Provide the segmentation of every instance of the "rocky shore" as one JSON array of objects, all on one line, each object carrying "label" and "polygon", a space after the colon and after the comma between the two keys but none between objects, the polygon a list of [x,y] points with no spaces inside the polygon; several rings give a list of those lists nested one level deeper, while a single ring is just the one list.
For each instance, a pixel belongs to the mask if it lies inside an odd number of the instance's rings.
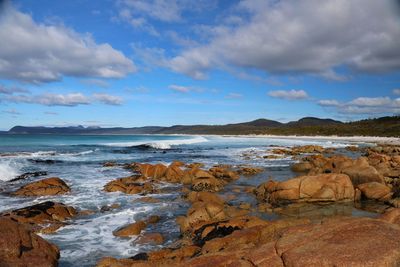
[{"label": "rocky shore", "polygon": [[[167,166],[162,164],[104,162],[104,168],[124,168],[130,172],[130,176],[115,179],[103,185],[103,193],[119,192],[123,194],[143,196],[140,200],[151,203],[161,200],[145,195],[168,193],[169,188],[159,185],[166,184],[179,185],[181,198],[190,206],[185,215],[175,217],[180,229],[180,239],[173,242],[167,242],[165,233],[145,231],[150,227],[157,229],[157,225],[162,223],[163,218],[151,213],[142,220],[113,229],[113,235],[123,239],[130,239],[140,244],[154,244],[160,246],[158,250],[142,252],[127,258],[103,257],[96,265],[100,267],[127,266],[400,266],[400,147],[393,145],[381,145],[370,147],[347,146],[348,154],[339,153],[334,149],[310,145],[289,148],[275,148],[264,159],[288,157],[298,159],[290,168],[296,174],[289,180],[273,179],[278,177],[265,177],[264,182],[256,186],[235,185],[235,181],[244,177],[251,179],[256,175],[263,175],[264,168],[245,165],[217,165],[206,169],[202,163],[188,163],[176,161]],[[79,218],[98,212],[106,212],[119,207],[117,202],[96,210],[86,210],[51,201],[45,201],[31,206],[5,211],[0,214],[0,266],[57,266],[60,250],[54,245],[40,237],[41,233],[55,233],[61,228]],[[12,192],[1,192],[17,198],[62,195],[68,195],[72,190],[69,184],[59,177],[42,178],[38,175],[28,175],[17,179],[24,184]],[[377,214],[372,218],[351,216],[348,212],[335,211],[331,214],[315,212],[315,206],[319,210],[329,211],[333,207],[367,210]],[[254,203],[237,201],[242,193],[254,199]],[[267,214],[280,214],[279,219],[272,220],[267,218]]]}]

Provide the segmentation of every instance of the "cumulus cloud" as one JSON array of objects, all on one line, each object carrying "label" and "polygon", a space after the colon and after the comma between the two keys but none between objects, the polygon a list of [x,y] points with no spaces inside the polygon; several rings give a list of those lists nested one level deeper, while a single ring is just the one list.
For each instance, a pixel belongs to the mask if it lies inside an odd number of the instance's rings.
[{"label": "cumulus cloud", "polygon": [[125,76],[129,73],[135,71],[135,64],[121,52],[113,48],[107,43],[97,44],[89,34],[83,35],[76,32],[62,25],[58,25],[40,24],[34,21],[30,15],[19,11],[6,2],[1,10],[0,23],[0,77],[2,78],[34,83],[40,83],[61,80],[63,76],[88,77],[115,78],[120,78]]},{"label": "cumulus cloud", "polygon": [[400,88],[396,89],[393,89],[393,94],[398,95],[400,95]]},{"label": "cumulus cloud", "polygon": [[9,95],[16,93],[29,93],[29,90],[23,88],[15,87],[7,87],[3,85],[0,84],[0,94],[4,94]]},{"label": "cumulus cloud", "polygon": [[303,90],[291,90],[287,91],[283,90],[275,90],[273,91],[269,91],[268,94],[270,96],[276,98],[288,100],[303,100],[308,98],[308,94]]},{"label": "cumulus cloud", "polygon": [[320,106],[329,107],[335,107],[340,106],[340,104],[337,100],[327,99],[325,100],[319,100],[318,103]]},{"label": "cumulus cloud", "polygon": [[396,1],[388,0],[377,1],[373,0],[329,0],[325,1],[315,0],[290,0],[274,1],[242,0],[235,10],[243,18],[250,18],[236,25],[220,25],[209,28],[211,39],[208,43],[185,50],[170,60],[169,67],[174,71],[186,74],[197,79],[205,79],[207,71],[215,67],[234,66],[246,69],[258,69],[272,74],[303,73],[317,74],[333,80],[344,80],[348,78],[335,72],[335,67],[346,66],[357,72],[386,72],[400,69],[400,26],[394,5]]},{"label": "cumulus cloud", "polygon": [[89,105],[95,102],[99,102],[108,105],[119,105],[123,103],[122,97],[105,94],[94,94],[91,96],[87,96],[81,93],[56,94],[52,93],[43,93],[45,94],[33,95],[26,95],[22,94],[16,95],[10,95],[0,98],[0,102],[22,103],[33,104],[37,104],[47,106],[60,106],[73,107],[81,105]]},{"label": "cumulus cloud", "polygon": [[81,83],[88,85],[99,87],[106,88],[110,86],[110,85],[107,81],[99,79],[83,79],[82,78]]},{"label": "cumulus cloud", "polygon": [[336,100],[322,100],[318,101],[318,104],[323,107],[334,108],[337,112],[347,114],[384,114],[395,113],[395,114],[400,112],[400,98],[392,99],[388,97],[359,97],[347,102],[340,102]]},{"label": "cumulus cloud", "polygon": [[20,95],[10,96],[4,100],[16,103],[21,103],[38,104],[48,106],[71,106],[69,107],[80,105],[86,105],[91,103],[87,97],[80,93],[60,94],[46,93],[39,95]]},{"label": "cumulus cloud", "polygon": [[111,105],[121,105],[123,101],[124,100],[120,97],[102,93],[103,94],[94,94],[93,97],[98,101],[104,104]]}]

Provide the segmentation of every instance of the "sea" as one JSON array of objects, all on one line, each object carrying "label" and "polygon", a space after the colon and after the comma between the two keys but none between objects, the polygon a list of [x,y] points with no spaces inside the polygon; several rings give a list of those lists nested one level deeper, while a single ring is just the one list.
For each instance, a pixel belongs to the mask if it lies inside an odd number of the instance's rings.
[{"label": "sea", "polygon": [[[121,167],[103,167],[103,162],[112,161],[120,163],[129,163],[136,162],[169,164],[176,160],[188,163],[200,162],[205,164],[205,169],[217,164],[242,165],[250,165],[265,168],[264,172],[253,177],[244,177],[225,187],[220,194],[224,196],[232,193],[234,188],[257,185],[269,179],[282,181],[295,176],[290,170],[290,165],[297,160],[287,157],[276,159],[268,159],[263,156],[270,155],[273,148],[289,147],[312,144],[335,148],[344,153],[352,153],[343,149],[349,145],[367,146],[372,144],[322,139],[318,139],[216,136],[184,135],[0,135],[0,212],[23,207],[49,200],[60,202],[73,206],[80,210],[93,210],[94,214],[73,219],[67,225],[53,234],[41,234],[41,236],[57,245],[61,251],[60,266],[94,266],[99,259],[106,256],[121,258],[134,256],[135,254],[173,245],[179,238],[179,228],[175,220],[177,216],[186,214],[189,204],[182,199],[181,185],[161,183],[157,186],[163,190],[161,194],[147,195],[160,200],[156,203],[140,202],[141,195],[128,195],[117,192],[112,193],[104,192],[103,188],[106,183],[117,178],[129,176],[131,172]],[[125,224],[134,222],[148,217],[150,215],[160,215],[161,222],[151,226],[145,231],[161,233],[165,238],[165,243],[161,246],[136,244],[135,238],[125,239],[113,236],[112,232]],[[28,182],[42,179],[48,177],[61,177],[71,188],[71,193],[59,196],[33,198],[29,197],[15,197],[8,194]],[[356,209],[351,206],[330,210],[322,207],[322,212],[334,215],[344,213],[356,216],[366,216],[371,215],[366,211]],[[249,203],[255,207],[257,203],[254,197],[247,193],[239,193],[231,204]],[[23,173],[45,171],[48,175],[10,182],[14,178]],[[120,207],[110,211],[100,212],[101,207],[118,203]],[[262,217],[270,220],[279,218],[283,214],[257,214]]]}]

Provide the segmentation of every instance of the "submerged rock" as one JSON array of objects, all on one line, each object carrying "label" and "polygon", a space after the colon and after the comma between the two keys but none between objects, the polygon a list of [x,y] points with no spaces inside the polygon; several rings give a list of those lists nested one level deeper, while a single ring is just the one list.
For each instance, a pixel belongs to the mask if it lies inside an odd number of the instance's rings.
[{"label": "submerged rock", "polygon": [[23,186],[15,192],[12,194],[19,196],[38,196],[59,195],[64,194],[70,192],[70,188],[69,187],[64,181],[57,177],[50,177],[52,178],[47,178],[42,180],[36,181]]},{"label": "submerged rock", "polygon": [[16,177],[8,181],[9,182],[13,182],[30,178],[31,177],[46,176],[47,174],[47,172],[45,171],[38,171],[34,172],[27,172]]},{"label": "submerged rock", "polygon": [[22,225],[10,219],[0,218],[0,266],[19,266],[34,267],[39,266],[48,267],[57,266],[59,257],[59,249],[54,245],[48,242],[31,231]]}]

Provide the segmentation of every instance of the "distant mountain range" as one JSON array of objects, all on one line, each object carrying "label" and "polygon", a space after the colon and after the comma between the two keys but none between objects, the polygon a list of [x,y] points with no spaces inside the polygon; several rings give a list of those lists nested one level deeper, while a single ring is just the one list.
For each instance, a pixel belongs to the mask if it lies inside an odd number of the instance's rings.
[{"label": "distant mountain range", "polygon": [[241,123],[221,125],[176,125],[168,127],[154,126],[125,128],[119,127],[110,128],[90,127],[77,126],[73,127],[36,127],[16,126],[1,134],[205,134],[228,135],[264,134],[283,135],[335,135],[350,136],[354,135],[377,136],[400,136],[400,116],[392,116],[349,122],[343,122],[331,119],[323,119],[312,117],[306,117],[299,120],[286,123],[265,119],[258,119],[253,121]]}]

